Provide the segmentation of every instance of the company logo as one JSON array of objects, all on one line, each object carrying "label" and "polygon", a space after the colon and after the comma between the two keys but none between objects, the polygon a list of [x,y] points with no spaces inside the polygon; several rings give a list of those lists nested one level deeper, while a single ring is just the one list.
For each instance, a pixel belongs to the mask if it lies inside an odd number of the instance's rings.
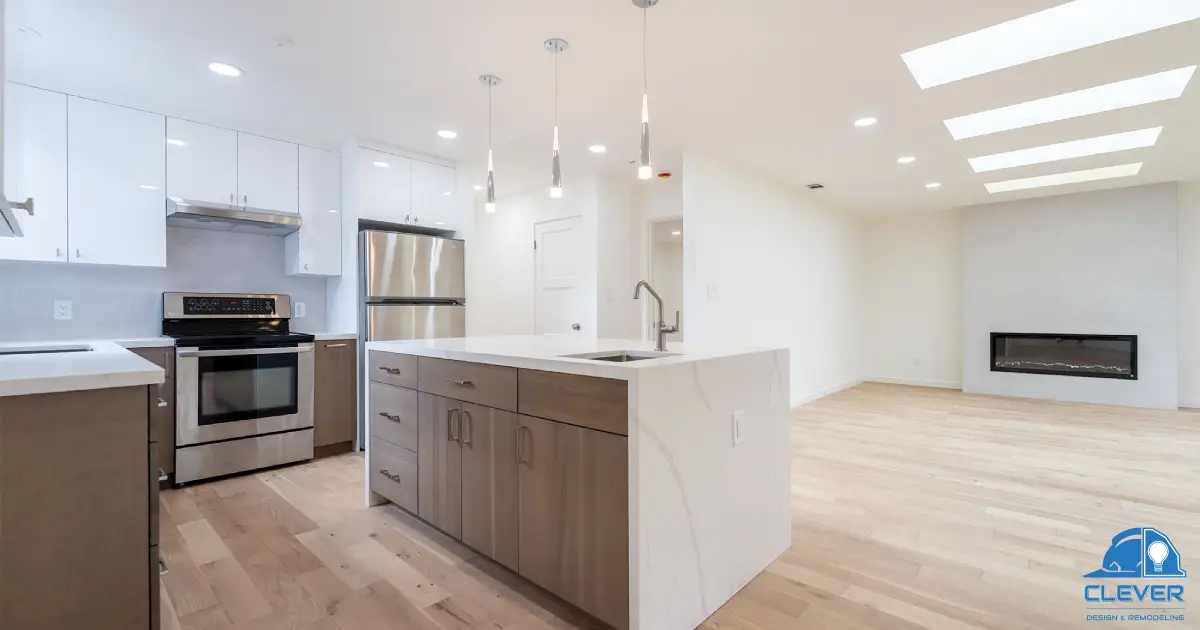
[{"label": "company logo", "polygon": [[[1110,546],[1104,555],[1100,568],[1082,576],[1088,578],[1124,580],[1180,580],[1188,575],[1182,567],[1180,554],[1167,535],[1154,528],[1143,527],[1127,529],[1114,536]],[[1094,607],[1089,610],[1104,611],[1104,614],[1088,614],[1088,621],[1161,621],[1184,620],[1184,585],[1140,582],[1119,584],[1094,583],[1086,585],[1084,591],[1085,600]],[[1137,611],[1130,613],[1113,614],[1121,611]]]}]

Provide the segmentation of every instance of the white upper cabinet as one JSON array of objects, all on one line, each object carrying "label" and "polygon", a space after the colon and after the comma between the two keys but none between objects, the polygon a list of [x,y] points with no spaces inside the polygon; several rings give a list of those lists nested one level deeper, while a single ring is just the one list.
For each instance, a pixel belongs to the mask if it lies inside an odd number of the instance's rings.
[{"label": "white upper cabinet", "polygon": [[164,149],[166,121],[164,116],[68,96],[67,138],[68,152],[67,205],[69,213],[68,236],[70,261],[80,263],[161,267],[166,265],[165,188],[166,153]]},{"label": "white upper cabinet", "polygon": [[298,145],[281,141],[243,133],[237,133],[237,159],[238,205],[261,209],[292,213],[298,213]]},{"label": "white upper cabinet", "polygon": [[412,191],[411,168],[413,161],[407,158],[363,148],[358,148],[358,194],[359,218],[400,224],[411,223],[411,195]]},{"label": "white upper cabinet", "polygon": [[341,160],[339,154],[303,146],[299,146],[299,208],[302,221],[301,230],[288,236],[285,244],[286,262],[286,272],[290,275],[306,275],[341,276],[341,231],[342,227],[340,177]]},{"label": "white upper cabinet", "polygon": [[459,229],[454,214],[455,169],[445,166],[414,160],[412,164],[412,214],[414,223],[424,226],[442,229]]},{"label": "white upper cabinet", "polygon": [[16,211],[24,234],[24,238],[0,238],[0,259],[15,260],[67,262],[67,97],[62,94],[16,84],[8,83],[4,95],[5,119],[4,150],[4,192],[9,200],[22,202],[29,198],[34,198],[34,215]]},{"label": "white upper cabinet", "polygon": [[238,188],[238,135],[236,131],[168,117],[166,134],[167,176],[167,196],[181,199],[235,205]]}]

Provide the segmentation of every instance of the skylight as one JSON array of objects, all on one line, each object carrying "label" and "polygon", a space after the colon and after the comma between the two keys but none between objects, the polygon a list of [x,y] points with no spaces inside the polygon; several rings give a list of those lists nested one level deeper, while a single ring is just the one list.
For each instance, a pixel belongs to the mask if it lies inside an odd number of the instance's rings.
[{"label": "skylight", "polygon": [[1068,93],[955,118],[944,121],[954,139],[958,140],[1109,111],[1177,98],[1182,95],[1197,66],[1190,66]]},{"label": "skylight", "polygon": [[1055,7],[905,53],[902,57],[919,85],[924,89],[1085,48],[1200,18],[1200,3],[1193,0],[1075,0]]},{"label": "skylight", "polygon": [[991,183],[985,184],[989,193],[998,193],[1069,184],[1132,176],[1137,175],[1142,167],[1142,163],[1129,164],[1063,173]]},{"label": "skylight", "polygon": [[973,169],[977,173],[1075,158],[1154,146],[1163,127],[1152,128],[1078,140],[973,158],[968,160]]}]

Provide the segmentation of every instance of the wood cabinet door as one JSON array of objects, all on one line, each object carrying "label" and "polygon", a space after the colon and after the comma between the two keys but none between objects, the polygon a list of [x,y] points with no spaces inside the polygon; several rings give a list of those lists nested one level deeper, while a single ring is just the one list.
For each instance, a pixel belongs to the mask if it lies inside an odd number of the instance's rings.
[{"label": "wood cabinet door", "polygon": [[356,343],[352,340],[322,341],[316,343],[314,405],[314,447],[353,441],[355,437],[357,420],[356,385]]},{"label": "wood cabinet door", "polygon": [[462,432],[460,438],[462,457],[462,542],[470,546],[514,571],[518,570],[518,510],[519,494],[516,443],[517,417],[514,413],[461,402]]},{"label": "wood cabinet door", "polygon": [[35,211],[32,215],[20,210],[16,211],[17,219],[24,233],[23,238],[0,238],[0,259],[52,262],[66,262],[68,242],[67,199],[67,97],[62,94],[8,82],[4,91],[4,193],[10,201],[21,202],[33,197]]},{"label": "wood cabinet door", "polygon": [[628,491],[628,468],[627,437],[526,416],[519,416],[518,436],[520,452],[519,574],[616,628],[629,628]]},{"label": "wood cabinet door", "polygon": [[461,410],[459,401],[421,392],[418,402],[419,427],[418,476],[418,514],[422,518],[455,538],[461,538],[461,447],[457,440],[460,434]]}]

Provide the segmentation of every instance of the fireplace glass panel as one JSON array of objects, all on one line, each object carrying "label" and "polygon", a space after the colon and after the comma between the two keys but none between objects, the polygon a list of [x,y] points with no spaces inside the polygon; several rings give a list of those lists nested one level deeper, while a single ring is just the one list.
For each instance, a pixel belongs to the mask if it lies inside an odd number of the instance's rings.
[{"label": "fireplace glass panel", "polygon": [[998,371],[1137,380],[1137,337],[1132,335],[1075,335],[991,333],[991,371]]}]

